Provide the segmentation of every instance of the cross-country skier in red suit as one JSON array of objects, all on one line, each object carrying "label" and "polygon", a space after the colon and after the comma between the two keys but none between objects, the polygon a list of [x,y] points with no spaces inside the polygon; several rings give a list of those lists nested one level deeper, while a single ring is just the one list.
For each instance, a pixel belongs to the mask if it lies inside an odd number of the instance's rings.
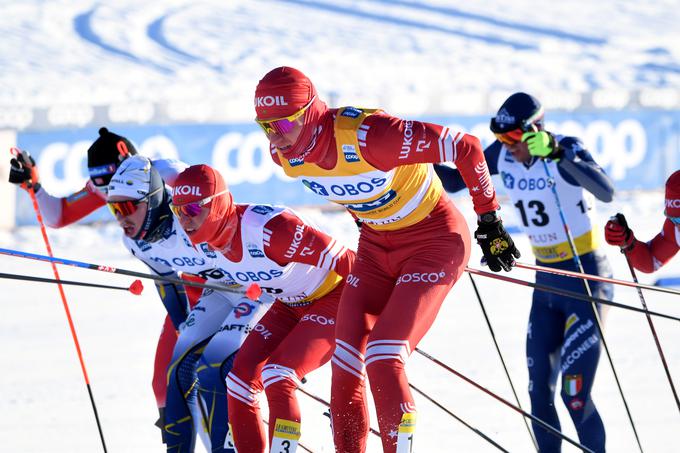
[{"label": "cross-country skier in red suit", "polygon": [[[247,337],[236,356],[233,367],[227,377],[228,411],[233,440],[238,453],[295,452],[300,434],[301,413],[294,393],[304,375],[329,361],[333,352],[336,313],[345,278],[349,274],[355,254],[287,208],[266,205],[234,204],[223,178],[217,171],[206,165],[194,165],[178,175],[171,207],[194,244],[207,242],[214,251],[217,266],[224,275],[223,283],[244,285],[255,283],[277,300]],[[272,450],[266,450],[267,441],[258,403],[263,388],[267,396],[269,411],[269,440]]]},{"label": "cross-country skier in red suit", "polygon": [[470,234],[464,218],[444,193],[430,163],[452,161],[460,169],[479,217],[476,237],[492,271],[510,270],[519,254],[496,212],[499,206],[479,141],[476,137],[435,124],[400,119],[381,111],[351,107],[329,109],[319,97],[311,81],[299,70],[281,66],[266,74],[257,86],[255,94],[256,120],[270,140],[272,158],[290,176],[298,178],[312,191],[347,208],[361,225],[356,262],[342,295],[336,328],[336,346],[332,361],[333,369],[331,407],[336,452],[365,452],[368,429],[365,383],[367,374],[375,401],[384,452],[410,452],[416,420],[416,410],[404,369],[406,360],[433,323],[445,297],[463,272],[470,255]]},{"label": "cross-country skier in red suit", "polygon": [[[42,216],[49,227],[59,228],[75,223],[100,208],[106,205],[106,188],[121,162],[131,155],[136,155],[137,151],[133,144],[126,138],[101,127],[98,137],[88,149],[88,170],[90,177],[82,189],[66,197],[55,197],[48,193],[39,181],[39,172],[35,162],[28,152],[24,151],[11,160],[9,181],[19,185],[23,188],[33,187]],[[166,400],[166,382],[165,375],[177,337],[176,329],[187,313],[186,302],[188,297],[189,305],[194,306],[202,291],[191,287],[182,288],[171,284],[156,285],[168,312],[159,339],[154,364],[153,389],[161,416],[158,425],[162,430],[162,415]],[[167,159],[152,160],[152,164],[160,174],[166,184],[172,186],[176,175],[187,167],[183,162]],[[195,281],[205,281],[196,277]],[[193,279],[185,274],[186,279]]]},{"label": "cross-country skier in red suit", "polygon": [[605,225],[605,239],[611,245],[619,246],[628,257],[635,268],[648,274],[655,271],[667,263],[680,249],[680,169],[671,175],[666,182],[665,189],[665,209],[664,214],[666,218],[660,232],[651,240],[647,242],[643,242],[637,239],[629,227],[623,214],[618,214]]}]

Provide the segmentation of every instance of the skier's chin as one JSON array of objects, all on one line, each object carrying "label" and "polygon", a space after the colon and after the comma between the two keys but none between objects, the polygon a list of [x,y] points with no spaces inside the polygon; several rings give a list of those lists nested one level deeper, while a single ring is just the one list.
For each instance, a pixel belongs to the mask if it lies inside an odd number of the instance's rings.
[{"label": "skier's chin", "polygon": [[123,228],[124,232],[124,233],[127,237],[132,238],[134,239],[138,232],[138,229],[134,227],[136,226],[130,225],[132,226],[127,226]]},{"label": "skier's chin", "polygon": [[287,155],[292,153],[292,145],[288,145],[281,147],[277,147],[278,150],[286,157]]}]

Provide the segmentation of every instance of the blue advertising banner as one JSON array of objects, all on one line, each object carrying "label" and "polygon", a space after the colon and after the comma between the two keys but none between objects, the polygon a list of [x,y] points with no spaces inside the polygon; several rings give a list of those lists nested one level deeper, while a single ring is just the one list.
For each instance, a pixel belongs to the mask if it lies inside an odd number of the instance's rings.
[{"label": "blue advertising banner", "polygon": [[[218,169],[224,176],[238,202],[256,202],[296,206],[326,203],[298,182],[286,177],[270,158],[268,140],[254,122],[241,124],[188,125],[154,125],[116,128],[113,132],[126,136],[134,143],[140,153],[151,158],[175,158],[190,164],[207,163]],[[579,137],[613,179],[618,189],[659,189],[673,169],[680,168],[680,111],[645,111],[552,113],[547,116],[546,128],[554,133]],[[22,149],[30,151],[38,165],[42,185],[53,196],[66,196],[81,189],[87,180],[86,157],[88,147],[98,136],[96,128],[42,132],[21,132],[17,134],[17,145]],[[494,140],[488,128],[489,117],[425,117],[424,120],[448,125],[477,135],[485,147]],[[36,223],[27,194],[17,190],[16,225]],[[90,221],[111,219],[107,209],[102,209],[83,220]]]}]

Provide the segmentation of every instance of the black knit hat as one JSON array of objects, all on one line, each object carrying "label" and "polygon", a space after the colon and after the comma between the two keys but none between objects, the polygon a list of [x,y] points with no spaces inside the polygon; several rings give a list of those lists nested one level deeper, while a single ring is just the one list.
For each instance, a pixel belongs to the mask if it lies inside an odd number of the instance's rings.
[{"label": "black knit hat", "polygon": [[126,138],[114,133],[109,132],[107,128],[103,127],[99,129],[99,136],[93,143],[88,150],[88,169],[92,182],[99,188],[105,189],[120,163],[129,156],[138,154],[133,144]]},{"label": "black knit hat", "polygon": [[522,92],[518,92],[511,95],[502,105],[495,116],[491,119],[490,126],[491,131],[495,133],[505,133],[516,129],[527,130],[528,126],[535,124],[540,131],[543,127],[543,109],[540,102],[534,97],[528,94]]}]

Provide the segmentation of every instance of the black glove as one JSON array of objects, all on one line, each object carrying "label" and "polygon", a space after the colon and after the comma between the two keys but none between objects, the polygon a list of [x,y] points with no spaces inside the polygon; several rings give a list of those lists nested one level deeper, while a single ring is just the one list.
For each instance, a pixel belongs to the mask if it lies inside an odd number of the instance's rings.
[{"label": "black glove", "polygon": [[161,430],[162,442],[162,443],[167,444],[166,434],[165,427],[165,418],[164,414],[165,410],[165,407],[160,407],[158,408],[159,412],[159,417],[157,421],[153,424]]},{"label": "black glove", "polygon": [[498,272],[502,269],[509,272],[515,264],[515,258],[519,258],[521,255],[518,249],[516,248],[512,239],[504,228],[501,220],[494,215],[490,216],[494,219],[490,221],[483,220],[490,214],[484,214],[478,223],[478,227],[474,235],[483,252],[484,256],[489,267],[494,272]]},{"label": "black glove", "polygon": [[38,177],[38,173],[35,161],[27,151],[22,151],[10,160],[9,182],[15,184],[19,184],[22,188],[27,189],[33,187],[36,192],[39,188]]}]

